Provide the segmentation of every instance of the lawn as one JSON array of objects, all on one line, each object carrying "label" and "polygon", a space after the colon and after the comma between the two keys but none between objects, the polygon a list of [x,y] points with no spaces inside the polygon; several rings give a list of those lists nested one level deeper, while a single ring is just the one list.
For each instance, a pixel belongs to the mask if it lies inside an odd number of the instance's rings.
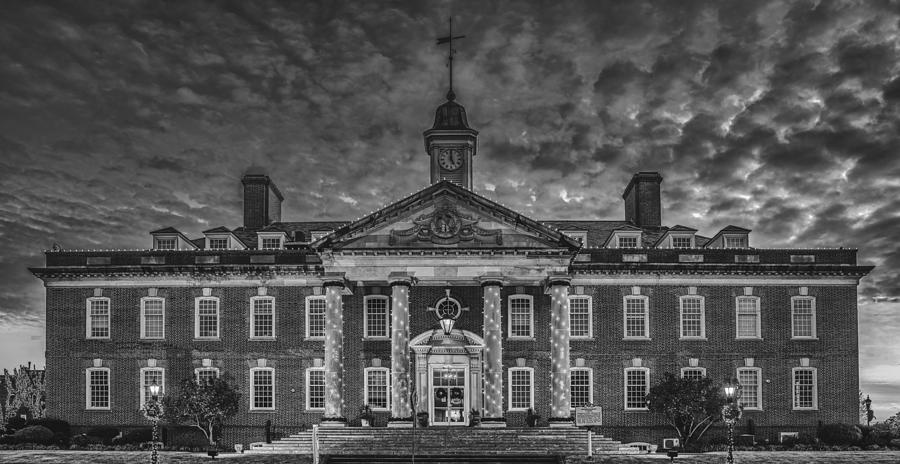
[{"label": "lawn", "polygon": [[[870,452],[735,452],[735,460],[736,464],[761,464],[766,463],[783,464],[856,463],[895,464],[900,462],[900,451],[886,452],[874,451]],[[89,463],[102,464],[129,464],[139,462],[149,462],[149,453],[108,451],[102,452],[74,451],[0,451],[0,463],[45,464]],[[232,453],[223,455],[218,458],[229,464],[273,464],[278,463],[311,464],[311,458],[303,456],[281,455],[237,455]],[[585,457],[571,458],[567,462],[573,464],[602,463],[653,463],[662,464],[670,461],[663,453],[653,455],[623,456],[596,456],[590,461]],[[160,456],[160,464],[189,464],[214,462],[203,453],[163,452]],[[700,454],[683,454],[674,462],[705,464],[719,464],[725,462],[725,452]]]}]

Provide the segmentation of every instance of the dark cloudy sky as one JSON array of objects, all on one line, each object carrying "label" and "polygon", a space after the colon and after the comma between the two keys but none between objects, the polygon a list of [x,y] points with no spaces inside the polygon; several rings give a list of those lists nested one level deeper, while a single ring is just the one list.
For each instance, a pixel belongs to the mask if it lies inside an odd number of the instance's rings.
[{"label": "dark cloudy sky", "polygon": [[464,38],[458,45],[456,91],[480,137],[474,190],[538,219],[623,218],[622,191],[633,171],[656,170],[664,175],[663,222],[695,226],[708,236],[729,223],[753,229],[751,245],[761,247],[859,247],[861,263],[879,266],[860,286],[861,388],[872,395],[879,418],[900,410],[900,239],[900,4],[896,1],[750,1],[420,2],[78,1],[0,2],[0,322],[0,368],[31,360],[43,364],[43,289],[25,267],[42,265],[42,251],[56,241],[66,248],[147,248],[151,229],[172,225],[194,237],[210,227],[241,225],[241,174],[250,164],[264,167],[285,194],[285,220],[354,219],[429,183],[422,137],[446,91],[444,56],[433,40],[444,33],[450,13]]}]

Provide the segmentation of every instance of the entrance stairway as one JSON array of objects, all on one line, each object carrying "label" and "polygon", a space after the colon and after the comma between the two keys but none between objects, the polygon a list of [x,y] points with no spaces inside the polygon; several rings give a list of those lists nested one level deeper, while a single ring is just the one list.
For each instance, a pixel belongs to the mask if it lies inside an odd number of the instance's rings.
[{"label": "entrance stairway", "polygon": [[[495,456],[543,457],[587,454],[587,431],[577,428],[493,428],[459,427],[394,428],[378,427],[320,427],[318,432],[319,454],[334,459],[339,457],[350,458],[365,456],[372,462],[373,457],[394,458],[398,460],[377,462],[396,462],[402,457],[417,456],[416,461],[425,462],[419,457],[460,457],[451,462],[477,462],[474,457]],[[252,443],[247,452],[257,454],[312,454],[312,431],[305,431],[271,443]],[[595,454],[634,454],[640,452],[599,434],[592,434],[592,445]],[[346,462],[332,460],[328,462]]]}]

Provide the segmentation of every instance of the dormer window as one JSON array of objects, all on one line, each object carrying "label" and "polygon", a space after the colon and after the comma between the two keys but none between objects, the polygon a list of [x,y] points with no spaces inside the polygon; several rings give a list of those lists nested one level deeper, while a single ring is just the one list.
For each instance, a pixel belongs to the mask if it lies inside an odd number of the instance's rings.
[{"label": "dormer window", "polygon": [[693,248],[693,240],[692,236],[688,235],[671,235],[671,242],[672,248]]},{"label": "dormer window", "polygon": [[258,232],[258,240],[257,247],[261,250],[275,250],[282,249],[287,236],[284,232],[279,231],[277,232]]},{"label": "dormer window", "polygon": [[173,237],[157,237],[154,239],[155,243],[154,248],[158,250],[177,250],[177,238]]},{"label": "dormer window", "polygon": [[560,231],[569,237],[578,241],[581,243],[582,247],[587,247],[587,231],[568,230]]},{"label": "dormer window", "polygon": [[617,244],[618,248],[637,248],[638,238],[637,236],[619,236]]},{"label": "dormer window", "polygon": [[265,250],[277,249],[281,249],[281,238],[262,238],[261,241],[262,245],[261,248]]},{"label": "dormer window", "polygon": [[222,249],[228,249],[228,238],[208,238],[208,248],[217,250]]},{"label": "dormer window", "polygon": [[724,248],[748,248],[747,235],[724,235]]}]

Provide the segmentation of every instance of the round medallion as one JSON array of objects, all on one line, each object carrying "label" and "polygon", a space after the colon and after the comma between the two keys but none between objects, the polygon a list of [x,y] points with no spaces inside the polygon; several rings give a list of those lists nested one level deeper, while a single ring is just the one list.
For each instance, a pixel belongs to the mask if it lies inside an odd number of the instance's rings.
[{"label": "round medallion", "polygon": [[443,209],[435,212],[430,225],[432,233],[439,238],[448,238],[453,237],[458,234],[461,224],[458,216],[454,211],[447,209]]}]

